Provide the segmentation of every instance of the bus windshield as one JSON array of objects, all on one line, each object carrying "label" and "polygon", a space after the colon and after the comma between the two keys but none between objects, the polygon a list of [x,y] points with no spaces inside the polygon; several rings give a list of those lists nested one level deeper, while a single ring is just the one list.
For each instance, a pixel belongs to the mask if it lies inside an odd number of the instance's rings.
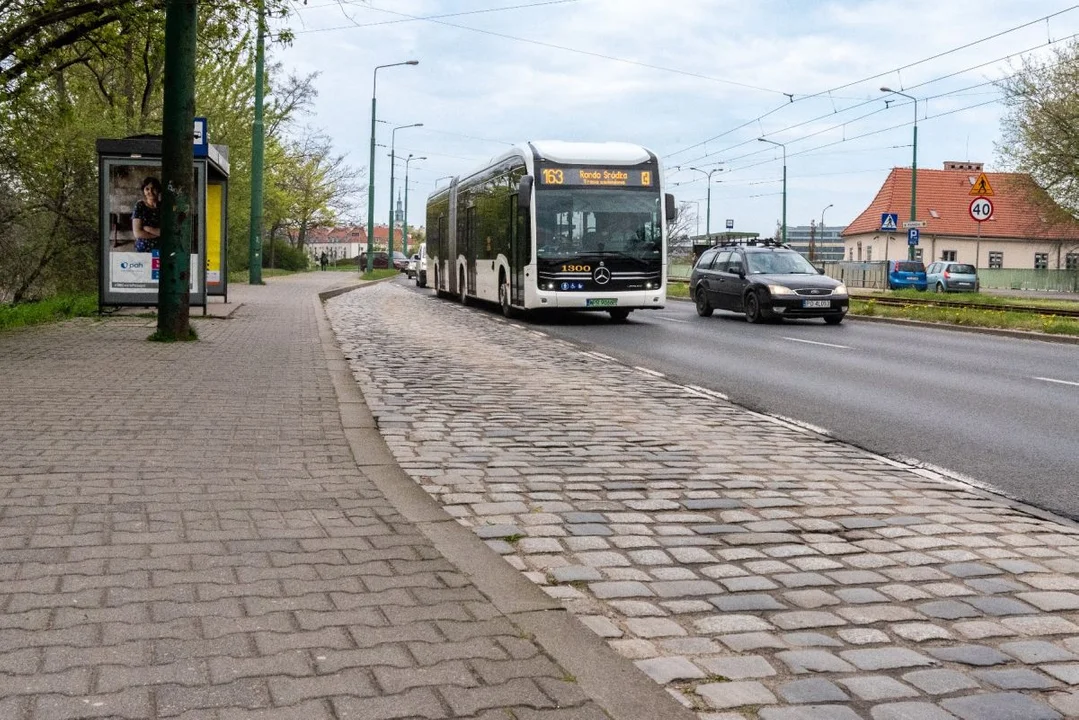
[{"label": "bus windshield", "polygon": [[636,190],[578,188],[561,189],[536,192],[537,252],[540,259],[564,259],[587,255],[616,255],[642,260],[660,259],[662,254],[661,206],[659,193]]}]

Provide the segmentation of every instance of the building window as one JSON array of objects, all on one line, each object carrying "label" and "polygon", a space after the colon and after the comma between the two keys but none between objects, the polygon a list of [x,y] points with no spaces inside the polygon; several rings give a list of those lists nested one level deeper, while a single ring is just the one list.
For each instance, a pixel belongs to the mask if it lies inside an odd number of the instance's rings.
[{"label": "building window", "polygon": [[941,261],[956,261],[957,257],[957,251],[953,250],[943,250],[941,254]]},{"label": "building window", "polygon": [[1035,253],[1034,258],[1034,269],[1048,269],[1048,253]]},{"label": "building window", "polygon": [[923,249],[920,247],[915,247],[915,260],[922,262],[923,260]]},{"label": "building window", "polygon": [[873,250],[872,246],[870,246],[866,248],[866,261],[871,263],[872,259],[872,250]]},{"label": "building window", "polygon": [[1065,269],[1072,271],[1079,270],[1079,253],[1067,253],[1065,257]]},{"label": "building window", "polygon": [[852,247],[850,248],[849,249],[849,261],[854,261],[854,248]]},{"label": "building window", "polygon": [[858,262],[862,262],[862,243],[860,240],[857,244],[857,258]]},{"label": "building window", "polygon": [[988,265],[989,269],[1001,269],[1003,266],[1003,252],[989,252]]}]

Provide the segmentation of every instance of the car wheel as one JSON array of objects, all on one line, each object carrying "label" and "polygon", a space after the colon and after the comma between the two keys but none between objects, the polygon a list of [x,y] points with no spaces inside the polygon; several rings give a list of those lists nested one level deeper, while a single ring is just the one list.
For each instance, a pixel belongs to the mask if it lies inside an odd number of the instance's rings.
[{"label": "car wheel", "polygon": [[824,317],[824,321],[829,325],[839,325],[842,321],[844,317],[843,315],[828,315]]},{"label": "car wheel", "polygon": [[619,323],[626,322],[631,311],[627,309],[613,309],[608,311],[610,315],[612,322]]},{"label": "car wheel", "polygon": [[745,312],[746,320],[751,323],[759,323],[763,320],[761,311],[760,300],[756,291],[752,291],[745,297]]},{"label": "car wheel", "polygon": [[416,282],[416,286],[423,289],[426,285],[426,278],[425,274],[421,274],[418,271],[415,277]]},{"label": "car wheel", "polygon": [[696,311],[699,316],[704,317],[712,316],[714,309],[709,302],[704,288],[698,287],[695,294]]},{"label": "car wheel", "polygon": [[510,287],[509,282],[504,280],[499,286],[499,297],[502,313],[504,317],[512,319],[517,315],[510,302]]},{"label": "car wheel", "polygon": [[936,293],[941,293],[945,292],[945,290],[944,285],[940,282],[939,282],[935,285],[934,289]]}]

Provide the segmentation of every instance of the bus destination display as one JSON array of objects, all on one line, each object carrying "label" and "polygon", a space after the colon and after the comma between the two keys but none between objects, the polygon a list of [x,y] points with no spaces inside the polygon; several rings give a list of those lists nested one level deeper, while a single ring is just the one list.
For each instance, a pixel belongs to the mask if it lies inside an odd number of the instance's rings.
[{"label": "bus destination display", "polygon": [[596,186],[619,187],[651,187],[653,183],[653,171],[626,168],[596,167],[563,167],[559,168],[542,168],[539,173],[540,184],[554,186]]}]

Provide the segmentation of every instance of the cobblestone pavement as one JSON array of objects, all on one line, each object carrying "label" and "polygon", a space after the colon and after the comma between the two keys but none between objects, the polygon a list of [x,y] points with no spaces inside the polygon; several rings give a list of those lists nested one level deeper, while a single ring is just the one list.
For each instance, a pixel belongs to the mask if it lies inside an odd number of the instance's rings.
[{"label": "cobblestone pavement", "polygon": [[754,413],[543,334],[541,327],[382,284],[329,301],[328,309],[344,352],[399,464],[453,515],[677,698],[707,720],[1046,720],[1079,715],[1079,532],[1075,527]]},{"label": "cobblestone pavement", "polygon": [[38,720],[98,718],[208,720],[370,720],[406,717],[507,719],[507,707],[520,719],[595,720],[606,717],[554,661],[504,616],[396,510],[352,457],[319,333],[317,292],[344,275],[313,273],[255,288],[237,285],[229,294],[244,304],[230,320],[194,320],[200,342],[166,345],[146,342],[154,321],[136,317],[85,320],[0,335],[0,720]]}]

